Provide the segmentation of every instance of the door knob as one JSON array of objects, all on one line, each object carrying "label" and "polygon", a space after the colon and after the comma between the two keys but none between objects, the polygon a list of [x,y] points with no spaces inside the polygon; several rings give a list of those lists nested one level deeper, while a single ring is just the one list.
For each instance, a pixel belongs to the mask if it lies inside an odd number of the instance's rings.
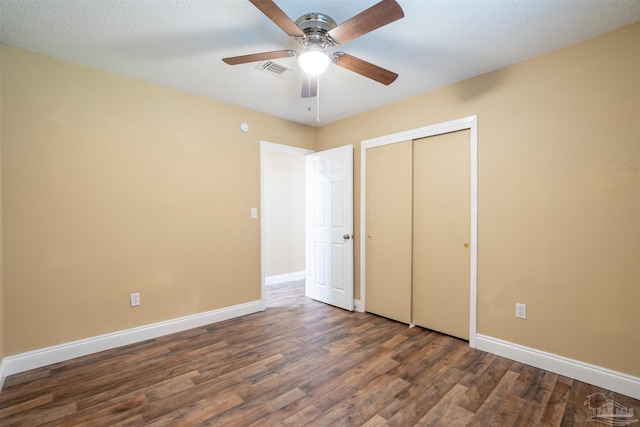
[{"label": "door knob", "polygon": [[343,237],[343,239],[348,240],[349,240],[351,236],[348,234],[344,234]]},{"label": "door knob", "polygon": [[462,245],[466,248],[470,247],[469,246],[469,243],[465,243]]}]

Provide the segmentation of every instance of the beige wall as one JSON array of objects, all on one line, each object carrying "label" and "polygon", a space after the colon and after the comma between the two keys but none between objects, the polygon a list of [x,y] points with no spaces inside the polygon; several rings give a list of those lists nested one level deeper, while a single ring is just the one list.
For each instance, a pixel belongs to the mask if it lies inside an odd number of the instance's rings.
[{"label": "beige wall", "polygon": [[[359,230],[359,141],[475,114],[479,116],[479,241],[478,328],[479,333],[640,376],[640,310],[636,309],[640,294],[640,114],[640,23],[587,42],[316,129],[0,45],[1,103],[0,119],[4,299],[0,307],[0,331],[4,317],[4,351],[0,339],[0,357],[258,299],[260,295],[259,221],[249,219],[249,208],[259,206],[259,140],[322,149],[348,144],[355,145],[355,230]],[[514,302],[528,303],[528,320],[514,319]],[[141,291],[142,306],[129,308],[128,293]],[[243,135],[237,127],[244,120],[252,127]]]},{"label": "beige wall", "polygon": [[265,277],[303,271],[305,270],[305,159],[303,155],[271,150],[264,150],[265,222]]},{"label": "beige wall", "polygon": [[3,246],[2,241],[2,223],[3,225],[2,216],[2,169],[1,167],[2,163],[1,159],[2,157],[2,82],[2,60],[3,50],[1,45],[0,48],[0,361],[5,357],[5,331],[4,314],[5,310],[4,297],[4,285],[3,262],[2,250]]},{"label": "beige wall", "polygon": [[[634,375],[640,375],[640,223],[640,23],[568,48],[324,126],[318,130],[318,150],[352,143],[359,152],[361,140],[477,114],[479,126],[479,226],[478,333],[490,336]],[[359,230],[359,155],[355,155],[355,230]],[[514,317],[515,302],[528,304],[528,319],[523,321]],[[356,290],[358,294],[359,273],[356,269]]]},{"label": "beige wall", "polygon": [[[260,206],[260,139],[315,149],[316,129],[261,114],[1,45],[2,53],[2,170],[4,273],[5,356],[17,353],[260,299],[260,221],[250,219],[250,208]],[[141,307],[129,308],[129,293],[141,292]],[[244,121],[250,124],[250,131],[242,134],[238,125]]]}]

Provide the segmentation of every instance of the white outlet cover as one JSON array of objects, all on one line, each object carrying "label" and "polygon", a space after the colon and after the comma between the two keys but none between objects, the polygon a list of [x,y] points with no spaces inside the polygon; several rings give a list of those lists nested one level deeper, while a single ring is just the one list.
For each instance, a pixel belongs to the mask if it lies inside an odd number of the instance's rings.
[{"label": "white outlet cover", "polygon": [[516,307],[515,314],[516,318],[526,319],[526,304],[524,304],[516,303]]},{"label": "white outlet cover", "polygon": [[140,294],[138,293],[134,293],[130,294],[130,303],[131,307],[139,306],[140,304]]}]

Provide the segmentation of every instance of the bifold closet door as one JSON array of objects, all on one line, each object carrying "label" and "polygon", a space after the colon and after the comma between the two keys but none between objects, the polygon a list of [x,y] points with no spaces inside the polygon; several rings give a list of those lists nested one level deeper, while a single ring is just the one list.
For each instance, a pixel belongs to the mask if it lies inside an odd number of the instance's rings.
[{"label": "bifold closet door", "polygon": [[366,198],[365,202],[366,216],[366,226],[365,311],[406,323],[411,323],[412,235],[412,140],[368,149],[366,153]]},{"label": "bifold closet door", "polygon": [[413,295],[412,300],[413,324],[469,340],[470,286],[470,140],[469,131],[465,130],[414,140],[413,157]]}]

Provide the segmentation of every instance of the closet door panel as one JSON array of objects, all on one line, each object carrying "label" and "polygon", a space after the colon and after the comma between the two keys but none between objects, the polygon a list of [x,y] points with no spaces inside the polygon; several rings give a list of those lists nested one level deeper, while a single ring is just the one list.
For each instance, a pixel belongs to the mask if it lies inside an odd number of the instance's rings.
[{"label": "closet door panel", "polygon": [[469,340],[470,262],[469,240],[470,236],[470,157],[469,130],[434,136],[414,141],[413,200],[413,324]]},{"label": "closet door panel", "polygon": [[366,153],[366,216],[365,307],[366,311],[406,323],[411,323],[412,230],[411,226],[412,206],[412,140],[368,149]]}]

